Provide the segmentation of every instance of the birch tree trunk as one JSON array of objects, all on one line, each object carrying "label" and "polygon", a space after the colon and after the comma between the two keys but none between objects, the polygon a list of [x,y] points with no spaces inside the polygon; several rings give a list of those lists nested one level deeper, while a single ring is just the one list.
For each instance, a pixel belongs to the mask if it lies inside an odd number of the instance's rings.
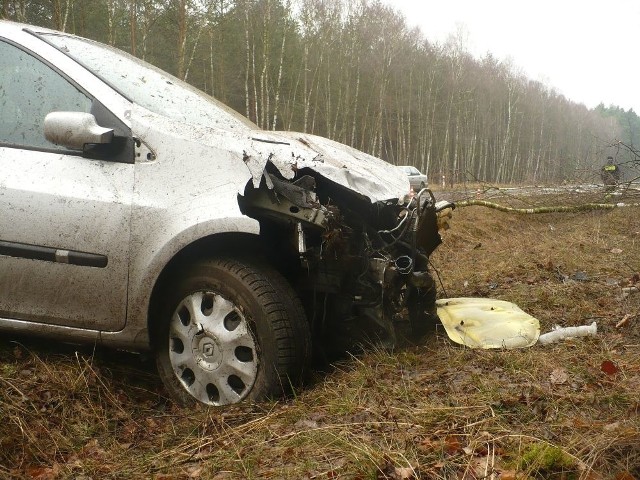
[{"label": "birch tree trunk", "polygon": [[178,78],[184,78],[185,70],[185,63],[187,35],[187,7],[186,0],[173,0],[176,6],[177,12],[177,25],[178,29],[177,36],[177,64],[176,69]]},{"label": "birch tree trunk", "polygon": [[136,57],[137,53],[137,0],[129,0],[129,11],[130,33],[130,50],[132,55]]},{"label": "birch tree trunk", "polygon": [[[278,113],[280,101],[281,87],[282,78],[284,61],[286,40],[288,32],[288,27],[289,23],[288,19],[285,19],[285,24],[282,36],[282,40],[281,44],[277,79],[275,91],[274,106],[273,120],[272,125],[272,130],[276,130],[277,126],[278,118]],[[290,10],[290,4],[288,1],[285,9]]]},{"label": "birch tree trunk", "polygon": [[115,29],[115,18],[117,10],[116,9],[116,4],[115,0],[107,0],[108,24],[108,41],[109,45],[115,45],[116,38]]}]

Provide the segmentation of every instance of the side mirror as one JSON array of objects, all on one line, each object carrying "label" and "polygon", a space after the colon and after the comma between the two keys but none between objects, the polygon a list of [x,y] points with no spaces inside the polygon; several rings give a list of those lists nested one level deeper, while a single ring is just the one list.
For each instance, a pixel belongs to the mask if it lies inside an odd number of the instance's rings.
[{"label": "side mirror", "polygon": [[104,144],[111,143],[113,136],[113,130],[99,126],[96,121],[95,116],[89,113],[77,112],[52,112],[45,117],[44,124],[44,132],[46,139],[53,143],[73,149],[83,149],[86,144]]}]

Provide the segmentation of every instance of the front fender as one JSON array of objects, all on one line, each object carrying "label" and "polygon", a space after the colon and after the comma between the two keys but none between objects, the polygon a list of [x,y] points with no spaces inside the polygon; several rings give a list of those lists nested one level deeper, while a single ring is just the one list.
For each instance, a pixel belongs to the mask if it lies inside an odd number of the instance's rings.
[{"label": "front fender", "polygon": [[259,225],[257,221],[245,216],[238,217],[216,218],[190,226],[181,231],[167,237],[165,243],[155,250],[144,252],[139,250],[137,255],[133,256],[130,272],[126,330],[127,337],[136,342],[138,348],[142,342],[147,347],[149,343],[149,337],[147,332],[148,314],[153,290],[165,267],[181,252],[194,243],[205,238],[228,233],[238,233],[259,235]]}]

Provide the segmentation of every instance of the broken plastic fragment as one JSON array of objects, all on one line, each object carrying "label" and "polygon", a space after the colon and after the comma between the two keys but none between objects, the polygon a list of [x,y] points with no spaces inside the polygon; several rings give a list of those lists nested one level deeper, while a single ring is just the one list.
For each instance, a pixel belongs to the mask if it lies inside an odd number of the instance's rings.
[{"label": "broken plastic fragment", "polygon": [[566,327],[562,328],[556,326],[552,331],[539,336],[538,342],[542,344],[548,344],[567,338],[579,337],[591,335],[596,335],[597,331],[597,325],[595,321],[591,325],[587,325],[575,327]]},{"label": "broken plastic fragment", "polygon": [[436,301],[438,315],[450,339],[457,343],[473,348],[481,348],[485,349],[496,348],[521,348],[528,347],[536,343],[540,332],[539,321],[523,311],[513,303],[499,300],[482,298],[450,298]]},{"label": "broken plastic fragment", "polygon": [[585,272],[581,271],[576,271],[575,273],[571,275],[571,279],[578,281],[589,281],[589,277],[588,276]]}]

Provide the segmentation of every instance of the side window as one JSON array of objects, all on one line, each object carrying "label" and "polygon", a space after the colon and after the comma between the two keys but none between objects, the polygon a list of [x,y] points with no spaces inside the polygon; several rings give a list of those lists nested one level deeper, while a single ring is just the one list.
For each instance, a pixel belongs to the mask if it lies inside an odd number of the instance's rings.
[{"label": "side window", "polygon": [[54,111],[69,111],[90,112],[91,100],[63,77],[41,61],[13,45],[0,41],[0,144],[49,150],[64,148],[47,141],[44,135],[44,119],[47,114]]}]

